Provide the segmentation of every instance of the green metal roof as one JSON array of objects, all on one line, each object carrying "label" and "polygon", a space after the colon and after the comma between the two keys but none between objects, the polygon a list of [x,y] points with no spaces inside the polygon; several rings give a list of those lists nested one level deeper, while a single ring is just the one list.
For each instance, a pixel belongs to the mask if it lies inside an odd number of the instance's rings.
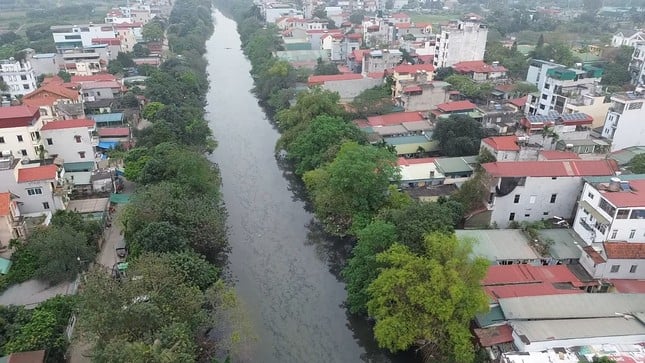
[{"label": "green metal roof", "polygon": [[474,170],[466,160],[462,157],[455,157],[451,158],[436,158],[435,162],[439,171],[444,174],[458,173],[471,172]]},{"label": "green metal roof", "polygon": [[282,60],[286,60],[288,62],[296,62],[317,61],[318,57],[325,61],[329,60],[329,56],[326,50],[289,50],[287,51],[277,51],[275,56]]},{"label": "green metal roof", "polygon": [[65,163],[64,162],[63,167],[66,172],[74,172],[91,171],[95,169],[95,162],[91,161],[87,161],[89,162],[81,162]]},{"label": "green metal roof", "polygon": [[0,258],[0,274],[4,274],[6,275],[9,271],[12,265],[12,261],[8,259],[1,257]]},{"label": "green metal roof", "polygon": [[311,43],[306,42],[308,43],[290,43],[284,44],[285,50],[289,51],[298,50],[312,50]]},{"label": "green metal roof", "polygon": [[117,194],[113,193],[110,197],[110,202],[113,203],[118,204],[122,204],[129,203],[130,199],[130,195],[128,194]]},{"label": "green metal roof", "polygon": [[110,123],[123,122],[124,118],[124,114],[122,113],[107,113],[103,114],[99,114],[91,115],[89,116],[98,123]]},{"label": "green metal roof", "polygon": [[610,153],[607,158],[610,159],[616,160],[619,165],[622,166],[626,165],[630,162],[633,157],[640,154],[645,153],[645,146],[634,146],[630,147]]},{"label": "green metal roof", "polygon": [[505,321],[505,318],[502,310],[500,306],[496,305],[489,310],[489,312],[482,314],[477,314],[475,319],[479,327],[485,327],[499,323]]},{"label": "green metal roof", "polygon": [[430,140],[426,137],[422,135],[415,135],[413,136],[387,137],[382,139],[389,145],[394,146],[398,155],[413,154],[418,152],[419,147],[423,148],[426,152],[436,150],[439,144],[435,141]]}]

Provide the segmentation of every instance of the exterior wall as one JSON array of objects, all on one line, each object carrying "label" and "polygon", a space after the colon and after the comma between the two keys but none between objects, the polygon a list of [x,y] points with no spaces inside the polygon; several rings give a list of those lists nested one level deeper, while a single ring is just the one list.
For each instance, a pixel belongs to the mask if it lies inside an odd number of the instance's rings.
[{"label": "exterior wall", "polygon": [[[571,218],[576,201],[582,187],[581,177],[527,177],[524,186],[518,186],[505,196],[495,196],[489,206],[492,211],[491,216],[491,224],[494,223],[501,228],[506,228],[510,225],[509,217],[511,213],[515,213],[514,222],[532,222],[557,216],[564,218]],[[557,194],[555,203],[550,202],[551,194]],[[520,195],[519,203],[514,202],[515,195]],[[489,191],[495,194],[495,186]],[[501,180],[494,185],[498,186]]]},{"label": "exterior wall", "polygon": [[[32,160],[40,158],[36,149],[40,143],[40,140],[38,130],[38,123],[34,126],[30,127],[0,128],[0,135],[4,140],[4,142],[0,142],[0,151],[11,151],[12,155],[17,158],[27,157]],[[22,137],[22,141],[18,141],[18,136]]]},{"label": "exterior wall", "polygon": [[488,150],[491,154],[495,156],[495,157],[498,162],[509,161],[515,161],[519,160],[519,152],[517,151],[510,151],[496,150],[489,145],[485,143],[481,142],[481,148]]},{"label": "exterior wall", "polygon": [[641,32],[638,32],[630,36],[625,36],[621,33],[616,34],[612,37],[612,41],[611,46],[613,47],[628,46],[633,46],[637,45],[637,43],[645,40],[645,34]]},{"label": "exterior wall", "polygon": [[[645,278],[645,260],[641,259],[611,259],[604,263],[599,264],[595,264],[591,258],[587,254],[583,252],[580,262],[581,264],[592,277],[596,279],[641,279]],[[613,266],[619,266],[618,271],[616,272],[611,272]],[[636,270],[632,273],[631,270],[632,266],[636,266]]]},{"label": "exterior wall", "polygon": [[436,105],[447,102],[447,90],[443,87],[433,87],[427,88],[423,87],[423,93],[419,95],[402,94],[401,99],[405,111],[426,111],[436,107]]},{"label": "exterior wall", "polygon": [[435,67],[448,67],[453,65],[458,62],[467,61],[483,60],[487,39],[488,29],[484,27],[482,28],[479,23],[460,23],[458,28],[453,28],[442,31],[437,40],[435,51],[435,58],[434,63]]},{"label": "exterior wall", "polygon": [[605,119],[604,127],[602,132],[602,136],[611,140],[611,152],[633,146],[638,146],[645,145],[645,124],[642,119],[645,117],[645,109],[643,109],[643,105],[645,98],[641,97],[628,101],[612,97],[613,104]]},{"label": "exterior wall", "polygon": [[568,102],[565,106],[564,113],[585,113],[593,118],[592,128],[600,127],[603,126],[605,118],[611,105],[611,102],[604,102],[606,96],[598,96],[584,95],[581,102]]},{"label": "exterior wall", "polygon": [[535,342],[531,342],[531,344],[527,344],[523,342],[522,338],[518,336],[516,332],[513,332],[514,343],[518,350],[524,352],[537,352],[559,347],[585,346],[611,344],[619,345],[624,344],[639,344],[645,340],[645,334],[641,335],[625,336],[609,336],[592,338],[588,337],[576,339],[555,339],[547,341]]},{"label": "exterior wall", "polygon": [[630,63],[628,69],[630,71],[631,79],[631,83],[635,85],[641,85],[645,84],[645,44],[635,44],[634,49]]},{"label": "exterior wall", "polygon": [[[94,161],[94,155],[93,138],[90,131],[86,128],[73,128],[53,130],[44,130],[41,132],[43,145],[49,155],[56,155],[64,160],[65,163]],[[75,136],[80,136],[80,142],[77,142]],[[80,153],[85,153],[83,158]]]},{"label": "exterior wall", "polygon": [[68,26],[52,26],[52,32],[53,38],[57,48],[60,52],[65,49],[71,49],[79,47],[90,47],[92,44],[92,39],[99,38],[116,38],[116,33],[112,24],[96,24],[94,25]]},{"label": "exterior wall", "polygon": [[33,92],[36,88],[36,78],[35,73],[29,61],[23,62],[9,60],[0,60],[0,76],[5,83],[9,88],[9,92],[12,97],[21,96]]},{"label": "exterior wall", "polygon": [[366,74],[376,72],[382,72],[388,69],[393,68],[401,62],[402,56],[398,50],[393,52],[382,52],[382,56],[375,55],[371,54],[366,54],[363,61],[363,74]]},{"label": "exterior wall", "polygon": [[[17,183],[15,178],[16,170],[9,169],[7,170],[0,170],[0,184],[8,191],[18,196],[21,203],[20,208],[21,214],[40,213],[60,209],[64,209],[64,205],[62,199],[58,196],[54,195],[54,189],[53,185],[56,181],[54,179],[50,180],[29,182],[25,183]],[[27,190],[32,188],[41,188],[42,194],[37,194],[29,195]],[[30,165],[19,165],[15,168],[28,167]],[[49,208],[45,209],[43,203],[49,203]],[[37,163],[31,166],[38,166]]]},{"label": "exterior wall", "polygon": [[351,101],[362,92],[366,90],[382,84],[383,80],[366,77],[362,79],[338,81],[329,81],[325,82],[322,88],[333,92],[338,92],[342,101]]},{"label": "exterior wall", "polygon": [[48,74],[52,75],[57,74],[60,68],[61,60],[60,55],[51,53],[52,54],[35,54],[30,56],[29,60],[32,65],[34,71],[34,75],[37,77],[44,74]]}]

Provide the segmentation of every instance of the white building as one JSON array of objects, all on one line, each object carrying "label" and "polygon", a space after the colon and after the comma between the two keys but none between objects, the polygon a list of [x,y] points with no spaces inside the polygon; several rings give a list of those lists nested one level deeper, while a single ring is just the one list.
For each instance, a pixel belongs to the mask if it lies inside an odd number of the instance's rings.
[{"label": "white building", "polygon": [[525,161],[495,162],[482,164],[488,181],[489,191],[486,213],[490,213],[490,224],[506,229],[513,222],[533,222],[558,216],[564,218],[569,218],[573,217],[577,199],[583,186],[582,177],[587,176],[612,176],[617,169],[616,162],[609,160],[571,160],[567,161]]},{"label": "white building", "polygon": [[645,41],[645,32],[638,30],[633,30],[631,31],[620,31],[613,35],[611,43],[612,47],[629,46],[635,46],[637,43]]},{"label": "white building", "polygon": [[40,136],[39,132],[41,124],[40,117],[40,110],[35,107],[22,105],[20,106],[0,107],[0,152],[13,155],[19,158],[28,158],[34,160],[40,158]]},{"label": "white building", "polygon": [[528,95],[525,111],[527,115],[548,115],[550,111],[555,111],[563,114],[569,100],[576,100],[586,94],[594,93],[601,79],[602,73],[602,69],[593,67],[568,68],[562,65],[546,61],[538,60],[532,60],[527,73],[526,81],[535,85],[538,89],[537,93]]},{"label": "white building", "polygon": [[90,162],[94,162],[94,148],[98,143],[98,136],[94,135],[96,122],[94,120],[88,119],[72,119],[68,120],[59,120],[51,121],[43,125],[40,131],[44,147],[49,157],[55,158],[62,161],[66,165],[70,163]]},{"label": "white building", "polygon": [[55,45],[59,53],[61,53],[66,50],[89,47],[93,45],[92,40],[97,38],[101,39],[116,38],[116,32],[113,24],[89,24],[85,25],[70,25],[52,26],[51,29]]},{"label": "white building", "polygon": [[7,60],[0,60],[0,77],[8,87],[8,91],[12,98],[30,93],[36,89],[36,76],[30,62],[28,61],[21,62],[11,58]]},{"label": "white building", "polygon": [[634,45],[634,49],[630,63],[628,69],[630,73],[631,77],[631,83],[635,85],[645,85],[645,41]]},{"label": "white building", "polygon": [[612,104],[606,116],[602,134],[603,137],[611,140],[611,152],[629,147],[645,145],[645,124],[643,120],[645,117],[645,110],[643,110],[643,104],[645,100],[645,95],[640,92],[628,92],[624,93],[617,93],[611,96]]},{"label": "white building", "polygon": [[471,61],[479,61],[483,60],[486,46],[488,30],[486,26],[478,22],[466,22],[460,21],[456,23],[452,23],[446,27],[442,27],[441,32],[437,37],[435,48],[434,66],[438,68],[441,67],[449,67],[458,62]]}]

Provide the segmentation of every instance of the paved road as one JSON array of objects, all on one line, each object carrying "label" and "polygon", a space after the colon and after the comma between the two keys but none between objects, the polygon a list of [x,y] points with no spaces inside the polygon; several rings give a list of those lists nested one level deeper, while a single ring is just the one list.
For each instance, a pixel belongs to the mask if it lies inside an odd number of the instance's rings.
[{"label": "paved road", "polygon": [[75,283],[65,282],[58,285],[51,286],[46,283],[36,280],[29,280],[27,281],[10,287],[0,295],[0,305],[23,305],[27,308],[33,308],[41,302],[59,295],[66,295],[75,293]]}]

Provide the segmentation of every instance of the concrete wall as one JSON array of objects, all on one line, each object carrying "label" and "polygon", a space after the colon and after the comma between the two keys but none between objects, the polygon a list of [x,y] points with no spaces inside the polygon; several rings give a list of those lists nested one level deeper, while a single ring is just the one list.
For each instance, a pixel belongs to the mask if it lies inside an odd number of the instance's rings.
[{"label": "concrete wall", "polygon": [[487,40],[488,28],[479,28],[478,24],[473,25],[466,25],[464,29],[449,29],[446,31],[442,31],[438,45],[439,50],[435,56],[435,67],[448,67],[453,65],[458,62],[467,61],[483,60]]},{"label": "concrete wall", "polygon": [[426,111],[435,108],[436,105],[446,102],[448,98],[447,91],[444,87],[437,87],[433,88],[423,88],[423,93],[420,95],[401,95],[401,101],[404,102],[403,106],[405,111]]},{"label": "concrete wall", "polygon": [[[565,218],[571,218],[578,197],[582,188],[582,181],[580,177],[527,177],[524,186],[518,186],[506,196],[495,196],[492,205],[491,224],[495,223],[501,228],[507,228],[510,223],[509,219],[510,213],[515,213],[514,222],[532,222],[557,216]],[[555,203],[550,203],[551,194],[557,194]],[[519,203],[514,202],[515,195],[520,195]],[[495,193],[494,186],[490,192]]]},{"label": "concrete wall", "polygon": [[[94,161],[94,149],[92,145],[92,140],[90,132],[87,128],[82,127],[80,128],[75,128],[52,130],[45,130],[41,132],[42,136],[43,144],[48,155],[57,155],[64,160],[65,163]],[[77,142],[75,136],[80,136],[80,142]],[[84,157],[81,156],[80,152],[85,152]],[[49,143],[51,138],[51,144]]]},{"label": "concrete wall", "polygon": [[[17,158],[21,158],[25,156],[33,160],[38,158],[39,156],[35,149],[38,144],[31,135],[38,130],[36,127],[16,127],[14,128],[0,128],[0,137],[2,137],[4,142],[0,142],[0,152],[5,151],[11,151],[12,155]],[[22,137],[22,141],[18,141],[18,136]]]},{"label": "concrete wall", "polygon": [[333,81],[329,81],[325,82],[322,88],[329,91],[338,92],[342,101],[347,102],[351,101],[362,92],[366,90],[382,84],[384,80],[365,77],[367,78],[353,80]]}]

